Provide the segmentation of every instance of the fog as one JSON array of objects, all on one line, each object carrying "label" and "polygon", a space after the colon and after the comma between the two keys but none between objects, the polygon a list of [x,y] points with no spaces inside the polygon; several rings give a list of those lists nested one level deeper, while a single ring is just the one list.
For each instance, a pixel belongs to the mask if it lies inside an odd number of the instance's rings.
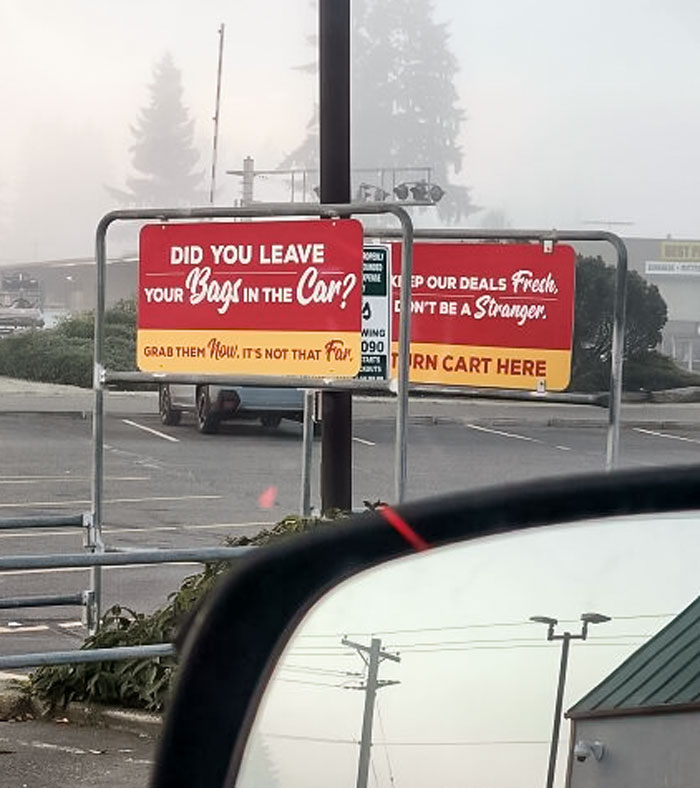
[{"label": "fog", "polygon": [[[217,203],[229,204],[240,198],[240,179],[226,174],[250,154],[258,168],[274,169],[303,140],[317,94],[316,79],[297,68],[316,59],[308,38],[316,28],[316,6],[308,0],[272,0],[258,4],[213,0],[199,6],[177,0],[130,0],[118,3],[105,0],[0,0],[0,107],[0,264],[88,255],[92,252],[94,227],[101,214],[117,205],[105,186],[122,187],[130,169],[131,128],[148,100],[154,65],[169,51],[182,76],[185,104],[194,122],[201,170],[210,171],[219,24],[226,26],[220,133]],[[454,83],[465,117],[459,136],[464,166],[453,182],[471,189],[472,202],[483,208],[465,220],[472,227],[497,220],[513,227],[592,228],[592,221],[630,236],[699,237],[694,176],[700,166],[700,108],[695,100],[700,64],[700,9],[693,0],[670,0],[663,4],[645,0],[570,0],[466,2],[462,0],[435,0],[433,18],[448,24],[451,50],[461,66]],[[261,189],[260,199],[290,199],[282,180]]]}]

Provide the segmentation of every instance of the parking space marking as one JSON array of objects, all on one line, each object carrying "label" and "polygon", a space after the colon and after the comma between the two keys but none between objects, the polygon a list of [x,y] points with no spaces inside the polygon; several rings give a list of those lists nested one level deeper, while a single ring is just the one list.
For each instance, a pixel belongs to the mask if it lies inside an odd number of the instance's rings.
[{"label": "parking space marking", "polygon": [[[173,501],[196,500],[219,500],[224,497],[220,495],[202,495],[172,496],[155,496],[143,498],[121,498],[105,500],[103,504],[134,503],[161,502]],[[89,506],[92,502],[86,499],[80,500],[26,502],[10,503],[0,503],[0,508],[56,507],[77,506]]]},{"label": "parking space marking", "polygon": [[180,439],[151,428],[128,419],[122,419],[123,423],[129,426],[131,426],[171,442],[180,442]]},{"label": "parking space marking", "polygon": [[[272,521],[260,521],[258,522],[236,523],[187,524],[164,526],[154,526],[146,525],[139,527],[111,527],[103,528],[103,535],[130,533],[172,532],[185,531],[255,528],[272,528],[276,523]],[[9,531],[5,533],[0,533],[0,539],[16,539],[43,538],[47,536],[56,537],[74,537],[80,532],[67,530],[31,532]]]},{"label": "parking space marking", "polygon": [[486,427],[466,422],[465,427],[473,430],[508,438],[529,442],[562,451],[573,451],[571,447],[550,444],[540,439]]},{"label": "parking space marking", "polygon": [[376,446],[376,443],[371,441],[354,436],[352,438],[353,441],[363,445],[370,446]]},{"label": "parking space marking", "polygon": [[40,632],[44,632],[50,629],[48,625],[28,625],[24,626],[20,626],[4,627],[0,626],[0,634],[16,634]]},{"label": "parking space marking", "polygon": [[[62,476],[28,476],[0,476],[0,485],[8,485],[15,484],[19,485],[38,484],[43,484],[47,482],[56,482],[62,484],[67,482],[84,484],[90,482],[90,477],[72,476],[68,475]],[[147,476],[128,476],[124,477],[105,477],[105,481],[126,482],[134,482],[151,481],[151,477]]]},{"label": "parking space marking", "polygon": [[700,444],[700,440],[685,437],[641,428],[634,428],[634,431],[643,434],[649,435],[655,437],[663,438],[696,444]]},{"label": "parking space marking", "polygon": [[488,428],[470,423],[467,423],[465,426],[470,429],[509,438],[536,443],[543,443],[539,439],[494,429],[492,428]]},{"label": "parking space marking", "polygon": [[[188,524],[161,526],[154,526],[146,525],[139,527],[128,526],[122,527],[107,527],[102,530],[103,535],[135,533],[170,532],[228,529],[259,528],[272,528],[276,523],[272,521],[258,521],[254,522],[234,523]],[[0,539],[24,539],[52,537],[70,537],[75,538],[80,532],[76,530],[47,531],[42,529],[41,532],[31,531],[27,532],[18,530],[14,531],[0,532]]]}]

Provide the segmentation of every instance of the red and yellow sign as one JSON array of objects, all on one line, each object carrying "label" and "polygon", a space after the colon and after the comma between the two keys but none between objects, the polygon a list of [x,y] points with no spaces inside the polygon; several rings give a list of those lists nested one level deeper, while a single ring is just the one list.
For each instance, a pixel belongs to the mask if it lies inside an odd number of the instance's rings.
[{"label": "red and yellow sign", "polygon": [[[410,380],[414,382],[485,387],[535,389],[540,384],[551,390],[562,390],[569,384],[570,374],[574,308],[575,256],[572,247],[557,244],[551,252],[545,252],[540,244],[528,244],[415,243],[412,282]],[[397,243],[393,250],[393,336],[398,336],[401,247]],[[392,366],[396,368],[398,345],[393,343]]]},{"label": "red and yellow sign", "polygon": [[359,371],[361,358],[362,225],[354,220],[292,221],[147,225],[140,234],[137,356],[139,369],[149,372],[200,374],[241,374],[352,377]]}]

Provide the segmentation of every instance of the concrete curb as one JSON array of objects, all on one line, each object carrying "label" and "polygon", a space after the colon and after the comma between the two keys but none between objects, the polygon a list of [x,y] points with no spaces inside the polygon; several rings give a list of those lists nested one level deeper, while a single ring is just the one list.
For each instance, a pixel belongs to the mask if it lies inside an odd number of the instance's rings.
[{"label": "concrete curb", "polygon": [[4,722],[31,719],[40,719],[72,724],[79,726],[101,727],[128,733],[142,737],[157,738],[162,728],[162,719],[160,715],[135,710],[104,706],[79,702],[72,702],[64,709],[49,713],[41,703],[27,695],[27,680],[0,680],[0,721]]}]

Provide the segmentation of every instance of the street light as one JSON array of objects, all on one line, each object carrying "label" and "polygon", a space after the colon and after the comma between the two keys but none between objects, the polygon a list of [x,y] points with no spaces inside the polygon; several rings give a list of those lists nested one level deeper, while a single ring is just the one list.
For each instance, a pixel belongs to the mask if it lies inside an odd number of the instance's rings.
[{"label": "street light", "polygon": [[570,640],[587,640],[589,625],[608,622],[612,618],[603,614],[592,612],[582,614],[580,618],[582,622],[581,631],[575,634],[567,631],[560,634],[555,634],[555,628],[559,623],[557,619],[544,616],[530,616],[531,621],[547,625],[547,641],[562,640],[562,647],[557,692],[555,704],[553,727],[546,783],[546,788],[552,788],[554,779],[562,712],[563,700],[570,644]]}]

